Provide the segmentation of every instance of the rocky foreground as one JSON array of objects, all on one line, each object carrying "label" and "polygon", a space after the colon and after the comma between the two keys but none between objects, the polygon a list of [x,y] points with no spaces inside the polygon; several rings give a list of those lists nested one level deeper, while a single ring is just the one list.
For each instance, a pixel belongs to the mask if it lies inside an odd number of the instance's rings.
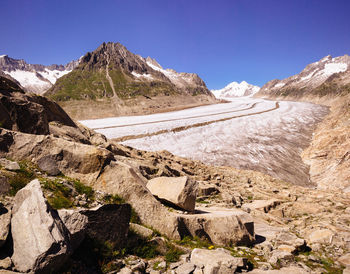
[{"label": "rocky foreground", "polygon": [[332,191],[306,188],[289,184],[258,172],[239,170],[233,168],[208,166],[199,162],[177,157],[167,152],[147,152],[120,145],[76,123],[56,104],[40,96],[25,95],[18,86],[7,79],[0,78],[0,116],[2,124],[0,130],[0,187],[1,195],[0,236],[1,266],[3,273],[24,272],[47,273],[231,273],[239,272],[270,273],[350,273],[350,194],[336,189]]}]

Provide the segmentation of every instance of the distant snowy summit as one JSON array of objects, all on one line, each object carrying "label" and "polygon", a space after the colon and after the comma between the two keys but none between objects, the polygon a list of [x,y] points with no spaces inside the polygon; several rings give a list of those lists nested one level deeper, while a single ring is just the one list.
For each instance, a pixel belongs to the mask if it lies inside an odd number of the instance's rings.
[{"label": "distant snowy summit", "polygon": [[28,64],[22,59],[19,60],[8,57],[8,55],[0,55],[0,71],[1,71],[12,78],[18,81],[23,88],[30,92],[38,94],[42,94],[45,92],[55,84],[57,79],[70,72],[79,64],[79,61],[73,61],[65,65],[54,65],[46,66],[38,64]]},{"label": "distant snowy summit", "polygon": [[228,98],[237,97],[248,96],[252,96],[260,90],[260,87],[249,84],[247,82],[243,81],[240,83],[236,82],[232,82],[222,89],[216,90],[211,90],[212,93],[218,98]]}]

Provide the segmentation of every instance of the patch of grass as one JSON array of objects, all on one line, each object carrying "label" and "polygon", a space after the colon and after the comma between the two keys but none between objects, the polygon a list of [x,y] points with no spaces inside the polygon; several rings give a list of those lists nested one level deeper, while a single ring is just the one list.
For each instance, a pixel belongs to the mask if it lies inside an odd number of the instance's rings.
[{"label": "patch of grass", "polygon": [[176,241],[177,244],[182,245],[188,247],[192,248],[190,249],[197,248],[208,248],[214,245],[208,241],[203,240],[197,237],[185,236],[182,240],[178,241]]},{"label": "patch of grass", "polygon": [[175,245],[168,244],[167,246],[168,250],[166,254],[165,255],[165,259],[167,263],[168,264],[173,262],[177,262],[179,260],[180,256],[184,254],[184,252],[174,246]]},{"label": "patch of grass", "polygon": [[[86,236],[84,240],[74,253],[73,252],[72,258],[73,260],[80,261],[87,267],[94,271],[92,273],[107,273],[114,270],[119,270],[120,266],[114,263],[112,261],[125,255],[125,249],[115,249],[112,244],[107,241],[105,242],[101,242]],[[66,270],[72,269],[72,265],[68,263],[63,268],[59,273],[80,273],[79,270],[72,272]]]},{"label": "patch of grass", "polygon": [[48,197],[47,199],[52,208],[56,209],[56,210],[64,208],[69,208],[73,206],[73,202],[68,198],[59,193],[56,193],[55,196],[51,197]]},{"label": "patch of grass", "polygon": [[197,200],[196,198],[196,202],[202,204],[210,204],[210,202],[202,198],[198,198]]},{"label": "patch of grass", "polygon": [[54,180],[52,180],[45,178],[41,178],[39,179],[43,188],[50,191],[52,194],[47,199],[49,203],[54,209],[69,208],[73,206],[72,191],[71,189],[61,183],[60,183],[58,179]]},{"label": "patch of grass", "polygon": [[29,162],[25,161],[21,161],[20,163],[19,161],[20,169],[14,172],[17,174],[12,175],[9,179],[9,183],[11,187],[9,193],[11,196],[15,196],[18,191],[24,187],[32,180],[35,178],[35,174],[33,170],[34,169],[33,165]]},{"label": "patch of grass", "polygon": [[108,204],[122,204],[126,203],[124,199],[118,195],[114,195],[108,194],[103,197],[104,202]]},{"label": "patch of grass", "polygon": [[127,245],[125,249],[125,254],[135,255],[142,258],[146,259],[150,259],[154,258],[159,255],[160,255],[158,251],[157,250],[157,244],[154,242],[149,242],[148,240],[141,237],[139,235],[132,231],[130,231],[128,236],[128,240]]},{"label": "patch of grass", "polygon": [[93,189],[89,186],[84,185],[84,184],[77,180],[74,180],[73,184],[74,184],[75,189],[80,195],[85,194],[90,200],[93,197],[94,193]]},{"label": "patch of grass", "polygon": [[[310,250],[306,251],[297,253],[299,254],[295,258],[296,261],[305,263],[305,265],[312,269],[322,268],[326,270],[327,271],[323,273],[330,273],[341,274],[343,271],[343,267],[335,265],[334,260],[328,257],[324,256],[321,255]],[[303,255],[306,257],[312,255],[319,259],[316,261],[312,261],[309,259],[305,260],[304,258],[299,257],[299,255]]]},{"label": "patch of grass", "polygon": [[265,256],[256,255],[258,254],[250,249],[240,249],[234,248],[230,247],[232,248],[225,248],[228,249],[231,253],[231,255],[235,257],[243,257],[247,259],[248,261],[249,268],[254,267],[252,268],[258,267],[258,262],[263,262],[267,260],[263,257]]}]

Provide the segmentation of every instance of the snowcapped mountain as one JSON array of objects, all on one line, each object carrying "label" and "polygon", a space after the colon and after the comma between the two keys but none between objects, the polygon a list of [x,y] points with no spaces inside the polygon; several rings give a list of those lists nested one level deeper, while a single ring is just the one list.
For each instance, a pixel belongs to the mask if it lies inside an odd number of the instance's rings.
[{"label": "snowcapped mountain", "polygon": [[260,87],[249,84],[247,82],[243,81],[240,83],[236,82],[232,82],[222,89],[216,90],[211,90],[212,93],[218,98],[225,98],[247,96],[251,96],[258,92],[260,89]]},{"label": "snowcapped mountain", "polygon": [[330,92],[336,93],[336,90],[340,87],[350,82],[350,56],[346,55],[334,58],[329,55],[320,60],[306,66],[304,70],[298,74],[282,80],[271,80],[262,87],[257,95],[260,96],[270,95],[277,96],[290,96],[297,97],[309,94],[322,96]]},{"label": "snowcapped mountain", "polygon": [[56,80],[74,69],[79,63],[79,61],[73,61],[65,65],[53,65],[47,66],[36,64],[28,64],[23,59],[19,60],[11,58],[6,55],[0,55],[0,71],[10,76],[14,79],[18,81],[27,91],[38,94],[42,94],[55,84]]}]

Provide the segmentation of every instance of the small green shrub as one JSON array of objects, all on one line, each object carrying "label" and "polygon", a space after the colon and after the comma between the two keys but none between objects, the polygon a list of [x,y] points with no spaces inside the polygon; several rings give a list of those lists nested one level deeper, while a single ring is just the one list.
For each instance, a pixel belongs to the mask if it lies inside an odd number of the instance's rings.
[{"label": "small green shrub", "polygon": [[55,196],[51,197],[50,197],[47,199],[52,208],[56,209],[56,210],[64,208],[69,208],[73,206],[73,202],[68,198],[60,194],[56,193],[55,192]]},{"label": "small green shrub", "polygon": [[157,244],[154,242],[149,242],[148,239],[143,239],[145,238],[141,237],[136,233],[132,231],[130,231],[128,236],[128,240],[125,252],[126,254],[135,255],[142,258],[146,259],[150,259],[154,258],[159,255],[159,253],[157,249]]},{"label": "small green shrub", "polygon": [[184,254],[184,252],[174,246],[174,245],[169,244],[167,245],[168,249],[167,253],[165,255],[165,259],[167,263],[167,264],[173,262],[177,262],[182,254]]},{"label": "small green shrub", "polygon": [[49,203],[54,209],[69,208],[73,206],[72,191],[73,190],[61,183],[56,179],[57,180],[52,180],[45,178],[41,178],[38,180],[40,180],[42,187],[50,192],[51,192],[51,197],[50,195],[47,199]]},{"label": "small green shrub", "polygon": [[108,204],[122,204],[126,203],[124,199],[118,195],[114,195],[108,194],[103,197],[104,202]]},{"label": "small green shrub", "polygon": [[178,243],[178,244],[189,247],[193,249],[194,248],[208,248],[212,246],[212,243],[208,242],[210,241],[203,240],[197,237],[186,236],[181,240],[176,242]]},{"label": "small green shrub", "polygon": [[10,195],[13,196],[21,189],[26,186],[29,182],[35,178],[35,174],[32,170],[32,166],[30,166],[30,163],[24,161],[20,162],[19,161],[20,168],[14,175],[9,178],[9,181],[11,188],[9,192]]},{"label": "small green shrub", "polygon": [[94,193],[93,189],[89,186],[84,185],[84,184],[77,180],[76,179],[73,183],[76,190],[80,195],[85,194],[90,200],[93,197]]}]

